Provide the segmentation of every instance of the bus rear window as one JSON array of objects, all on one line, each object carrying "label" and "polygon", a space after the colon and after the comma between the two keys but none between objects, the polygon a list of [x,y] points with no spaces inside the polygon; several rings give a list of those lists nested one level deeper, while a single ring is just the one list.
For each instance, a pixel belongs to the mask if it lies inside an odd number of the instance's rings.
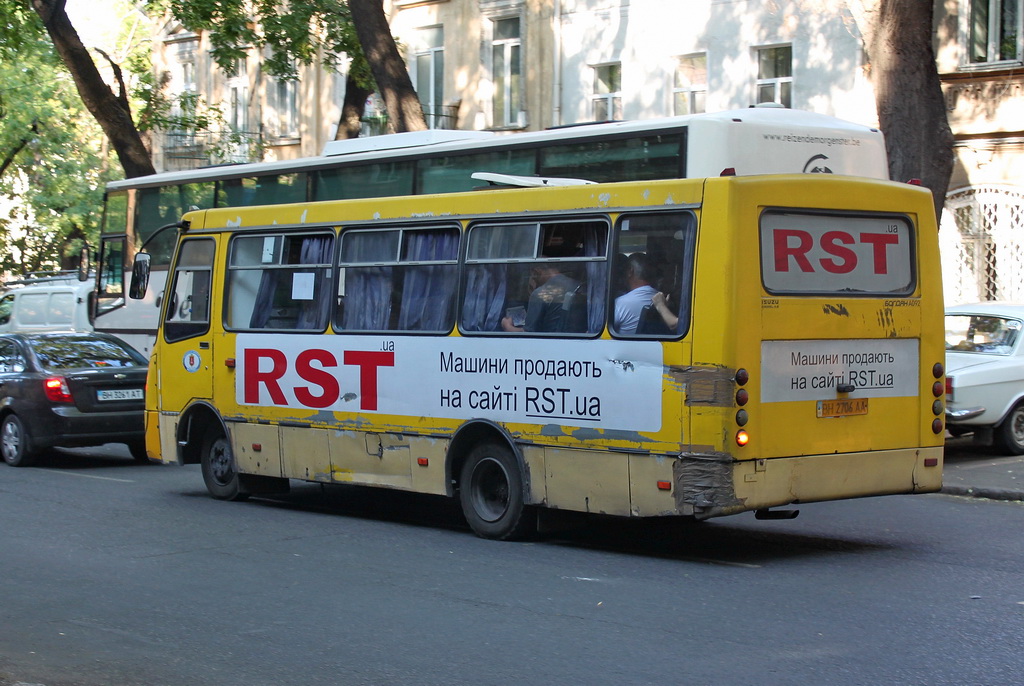
[{"label": "bus rear window", "polygon": [[765,289],[772,294],[829,294],[905,296],[914,292],[916,278],[914,267],[914,235],[910,219],[900,215],[862,214],[857,215],[777,209],[763,211],[760,220],[761,271]]}]

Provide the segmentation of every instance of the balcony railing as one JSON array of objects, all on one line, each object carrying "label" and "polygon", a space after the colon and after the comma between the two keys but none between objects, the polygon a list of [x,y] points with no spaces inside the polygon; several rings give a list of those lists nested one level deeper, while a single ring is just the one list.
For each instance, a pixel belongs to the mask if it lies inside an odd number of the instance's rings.
[{"label": "balcony railing", "polygon": [[[432,110],[424,107],[424,116],[429,129],[441,129],[448,130],[457,128],[458,105],[446,105],[437,107]],[[383,135],[387,133],[387,125],[388,119],[386,111],[365,115],[361,120],[362,124],[360,136],[372,136]]]},{"label": "balcony railing", "polygon": [[164,167],[167,171],[192,169],[213,164],[258,161],[262,156],[263,139],[261,132],[184,132],[178,131],[162,133],[163,143]]}]

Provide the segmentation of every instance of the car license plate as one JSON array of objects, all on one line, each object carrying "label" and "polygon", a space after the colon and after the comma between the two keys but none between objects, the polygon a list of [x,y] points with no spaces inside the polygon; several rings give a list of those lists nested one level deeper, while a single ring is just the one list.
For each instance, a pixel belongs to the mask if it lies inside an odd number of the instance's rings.
[{"label": "car license plate", "polygon": [[859,415],[864,415],[868,413],[868,399],[863,398],[859,399],[847,399],[825,400],[817,401],[817,417],[821,418],[830,417],[837,417]]},{"label": "car license plate", "polygon": [[97,391],[97,397],[99,401],[137,400],[144,398],[143,389],[135,388],[137,389],[106,389]]}]

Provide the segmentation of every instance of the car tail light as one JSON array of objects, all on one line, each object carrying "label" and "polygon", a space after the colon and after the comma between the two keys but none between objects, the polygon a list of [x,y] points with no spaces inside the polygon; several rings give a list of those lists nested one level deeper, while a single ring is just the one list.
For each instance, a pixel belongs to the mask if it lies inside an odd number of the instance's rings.
[{"label": "car tail light", "polygon": [[73,401],[72,396],[65,380],[63,377],[49,377],[44,382],[44,389],[47,399],[56,403],[69,403]]},{"label": "car tail light", "polygon": [[954,384],[953,377],[947,376],[945,380],[945,392],[948,400],[953,400],[954,390]]}]

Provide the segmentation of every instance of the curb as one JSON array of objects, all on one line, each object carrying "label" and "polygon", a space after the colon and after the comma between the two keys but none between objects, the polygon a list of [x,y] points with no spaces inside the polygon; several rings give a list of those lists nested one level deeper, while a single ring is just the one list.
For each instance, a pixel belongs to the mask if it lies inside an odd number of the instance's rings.
[{"label": "curb", "polygon": [[1004,501],[1024,501],[1024,492],[1006,489],[976,487],[968,486],[944,485],[940,492],[945,494]]}]

